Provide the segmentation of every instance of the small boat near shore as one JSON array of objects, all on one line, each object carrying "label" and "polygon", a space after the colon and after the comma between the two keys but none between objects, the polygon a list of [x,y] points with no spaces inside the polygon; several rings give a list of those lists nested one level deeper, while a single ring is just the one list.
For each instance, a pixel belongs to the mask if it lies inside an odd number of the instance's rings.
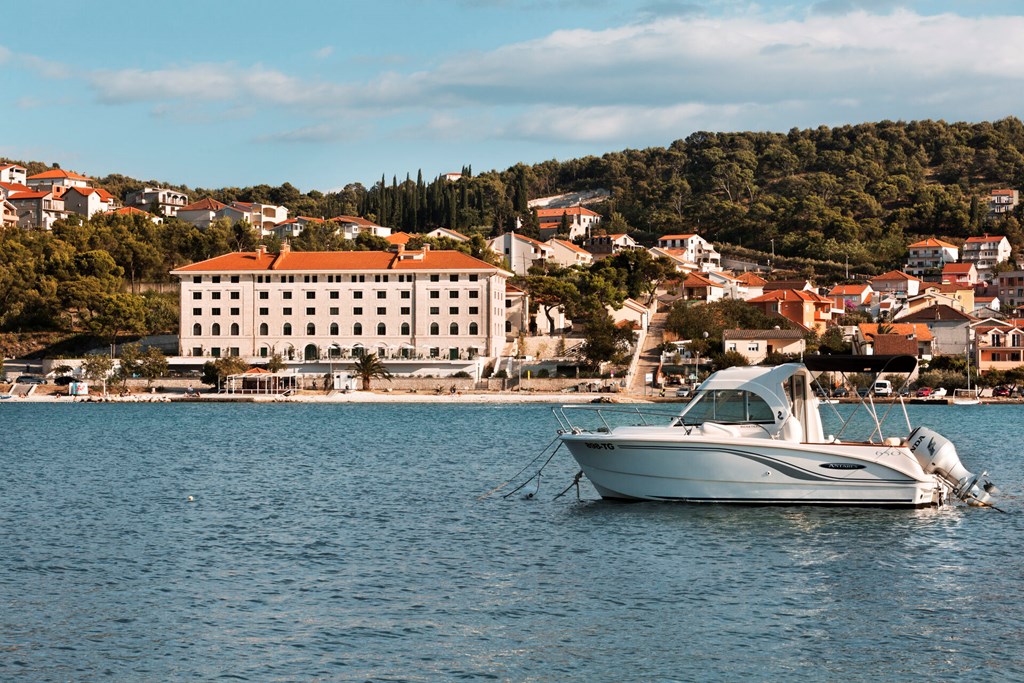
[{"label": "small boat near shore", "polygon": [[[884,373],[911,374],[917,367],[913,356],[809,356],[802,362],[771,367],[734,367],[714,373],[699,388],[694,398],[677,414],[642,412],[639,407],[563,406],[556,411],[561,441],[603,498],[718,503],[908,507],[940,506],[956,500],[975,506],[991,506],[992,485],[964,468],[953,444],[932,429],[911,425],[905,407],[906,431],[899,435],[882,435],[885,419],[903,399],[877,407],[868,396],[845,418],[831,405],[843,426],[834,434],[825,434],[819,410],[822,404],[812,387],[820,373],[870,372],[877,378]],[[843,440],[843,435],[862,407],[868,414],[873,432],[864,440]],[[608,411],[629,412],[640,424],[617,425]],[[585,409],[599,418],[597,427],[584,428],[580,420]]]}]

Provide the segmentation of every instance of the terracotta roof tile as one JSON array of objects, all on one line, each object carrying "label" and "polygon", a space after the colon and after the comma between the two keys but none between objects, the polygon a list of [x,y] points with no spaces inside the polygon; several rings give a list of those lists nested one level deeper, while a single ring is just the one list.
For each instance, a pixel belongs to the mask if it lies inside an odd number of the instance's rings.
[{"label": "terracotta roof tile", "polygon": [[72,172],[61,169],[52,170],[28,176],[28,180],[70,179],[75,180],[91,181],[91,178]]},{"label": "terracotta roof tile", "polygon": [[178,213],[185,211],[218,211],[226,207],[226,205],[212,198],[205,198],[180,208]]},{"label": "terracotta roof tile", "polygon": [[[293,272],[417,270],[485,270],[504,273],[497,267],[458,251],[427,250],[423,252],[406,251],[407,258],[400,258],[397,252],[368,251],[334,252],[304,252],[286,251],[280,254],[253,252],[237,252],[227,254],[179,268],[172,272],[211,272],[267,270]],[[423,255],[418,258],[411,255]]]}]

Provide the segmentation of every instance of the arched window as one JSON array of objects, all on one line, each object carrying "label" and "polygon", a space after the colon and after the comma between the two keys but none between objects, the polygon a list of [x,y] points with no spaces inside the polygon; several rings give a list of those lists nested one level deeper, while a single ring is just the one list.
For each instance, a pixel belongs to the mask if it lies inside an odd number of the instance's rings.
[{"label": "arched window", "polygon": [[292,327],[290,323],[285,323],[283,327],[282,335],[286,336],[290,336],[292,333]]},{"label": "arched window", "polygon": [[362,327],[361,323],[356,322],[353,326],[353,335],[356,336],[361,336],[362,334]]},{"label": "arched window", "polygon": [[261,336],[265,336],[269,335],[269,327],[267,323],[261,323],[259,329],[259,333]]},{"label": "arched window", "polygon": [[459,334],[459,328],[457,323],[454,322],[450,324],[449,332],[451,336],[456,336]]},{"label": "arched window", "polygon": [[410,327],[409,323],[402,323],[401,326],[401,335],[409,335],[410,333]]},{"label": "arched window", "polygon": [[219,336],[221,332],[220,326],[219,323],[214,323],[211,328],[211,335],[214,336]]},{"label": "arched window", "polygon": [[240,333],[240,329],[238,323],[232,323],[230,327],[230,335],[234,336],[238,336]]},{"label": "arched window", "polygon": [[330,328],[330,335],[335,336],[339,335],[339,327],[337,323],[331,323]]},{"label": "arched window", "polygon": [[194,336],[200,336],[202,335],[201,326],[199,323],[195,323],[192,328],[192,332]]},{"label": "arched window", "polygon": [[478,323],[473,322],[469,324],[469,335],[478,335],[479,331]]},{"label": "arched window", "polygon": [[439,327],[438,323],[434,322],[436,323],[431,323],[429,330],[429,334],[432,335],[439,335]]},{"label": "arched window", "polygon": [[382,322],[377,325],[377,336],[383,336],[387,334],[386,327],[385,323]]},{"label": "arched window", "polygon": [[306,327],[306,332],[307,336],[312,336],[316,334],[315,323],[308,323]]},{"label": "arched window", "polygon": [[512,322],[508,320],[506,320],[505,325],[505,330],[506,334],[511,334],[513,330]]}]

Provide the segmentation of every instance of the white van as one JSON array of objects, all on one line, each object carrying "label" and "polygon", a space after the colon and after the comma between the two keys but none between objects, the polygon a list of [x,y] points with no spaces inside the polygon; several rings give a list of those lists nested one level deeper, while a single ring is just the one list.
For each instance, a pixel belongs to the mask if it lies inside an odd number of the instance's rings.
[{"label": "white van", "polygon": [[887,380],[877,380],[874,384],[872,392],[876,396],[883,396],[887,397],[892,395],[893,391],[891,382]]}]

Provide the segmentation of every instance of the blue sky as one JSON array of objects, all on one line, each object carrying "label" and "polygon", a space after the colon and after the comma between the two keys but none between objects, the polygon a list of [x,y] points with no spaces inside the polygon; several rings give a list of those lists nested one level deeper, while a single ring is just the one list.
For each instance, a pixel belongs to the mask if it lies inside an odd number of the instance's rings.
[{"label": "blue sky", "polygon": [[307,192],[422,171],[427,179],[469,165],[478,171],[625,149],[667,145],[697,130],[780,130],[886,119],[989,120],[1024,115],[1024,4],[1014,0],[822,0],[815,2],[704,0],[398,0],[379,3],[179,0],[174,3],[112,2],[51,7],[36,3],[5,3],[0,48],[1,156],[50,162],[97,177],[109,173],[205,187],[292,183]]}]

